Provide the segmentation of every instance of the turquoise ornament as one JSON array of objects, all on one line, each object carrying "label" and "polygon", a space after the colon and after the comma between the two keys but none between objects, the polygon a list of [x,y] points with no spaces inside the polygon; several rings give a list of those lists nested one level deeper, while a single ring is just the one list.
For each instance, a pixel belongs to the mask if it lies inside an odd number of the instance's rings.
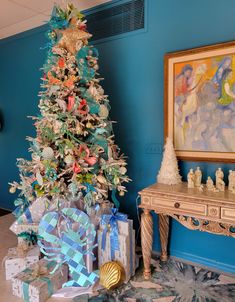
[{"label": "turquoise ornament", "polygon": [[48,180],[53,181],[54,181],[58,178],[56,170],[54,168],[48,167],[46,170],[46,171],[45,175]]}]

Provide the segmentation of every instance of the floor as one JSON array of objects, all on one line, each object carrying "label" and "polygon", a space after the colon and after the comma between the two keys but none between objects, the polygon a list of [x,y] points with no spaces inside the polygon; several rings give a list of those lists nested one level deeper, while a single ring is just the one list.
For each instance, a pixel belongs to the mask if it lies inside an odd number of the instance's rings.
[{"label": "floor", "polygon": [[90,299],[86,296],[74,298],[74,302],[146,302],[235,302],[235,276],[231,277],[216,273],[171,259],[164,265],[158,261],[152,260],[153,275],[151,281],[145,281],[142,276],[142,268],[138,271],[133,279],[127,284],[112,292],[103,292],[98,296]]}]

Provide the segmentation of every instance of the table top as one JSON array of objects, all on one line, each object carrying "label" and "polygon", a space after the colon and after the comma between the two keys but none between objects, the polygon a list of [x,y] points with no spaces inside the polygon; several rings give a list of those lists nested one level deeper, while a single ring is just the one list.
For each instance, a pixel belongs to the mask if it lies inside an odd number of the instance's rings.
[{"label": "table top", "polygon": [[179,196],[181,195],[198,199],[200,199],[215,200],[213,201],[224,203],[224,202],[233,204],[235,207],[235,194],[232,193],[226,188],[224,192],[216,192],[208,191],[204,185],[203,191],[202,192],[197,188],[188,188],[187,186],[187,182],[182,182],[181,184],[175,185],[169,185],[156,183],[146,188],[139,192],[140,195],[149,194],[153,194],[157,192],[162,194]]},{"label": "table top", "polygon": [[[0,249],[0,262],[1,264],[3,260],[7,253],[8,249],[8,248],[17,246],[17,238],[9,229],[10,225],[14,222],[14,216],[11,214],[9,214],[4,216],[0,217],[0,240],[1,244]],[[5,270],[4,265],[0,265],[0,292],[1,294],[0,301],[9,302],[17,302],[24,301],[12,295],[11,282],[12,281],[6,281],[5,278]],[[73,300],[71,299],[55,298],[51,298],[46,301],[51,302],[69,302]]]}]

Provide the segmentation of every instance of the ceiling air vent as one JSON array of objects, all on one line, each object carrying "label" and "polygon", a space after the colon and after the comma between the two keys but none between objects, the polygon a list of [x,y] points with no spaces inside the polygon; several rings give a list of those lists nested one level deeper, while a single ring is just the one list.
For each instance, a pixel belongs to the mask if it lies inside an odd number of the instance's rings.
[{"label": "ceiling air vent", "polygon": [[93,41],[110,37],[116,36],[122,34],[139,30],[144,28],[145,20],[144,21],[145,16],[144,11],[145,7],[144,4],[145,0],[132,0],[122,4],[116,5],[110,8],[103,9],[99,11],[89,14],[86,16],[88,27],[89,32],[93,35],[92,39]]}]

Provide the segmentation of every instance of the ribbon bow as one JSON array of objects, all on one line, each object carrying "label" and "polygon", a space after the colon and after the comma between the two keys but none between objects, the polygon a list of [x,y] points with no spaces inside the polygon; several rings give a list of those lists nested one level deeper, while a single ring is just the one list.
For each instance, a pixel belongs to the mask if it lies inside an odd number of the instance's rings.
[{"label": "ribbon bow", "polygon": [[29,286],[30,284],[38,279],[39,280],[47,283],[48,294],[49,298],[53,293],[53,285],[50,278],[48,277],[49,273],[49,269],[50,269],[55,266],[56,262],[52,261],[45,264],[44,262],[43,264],[39,262],[32,268],[27,268],[23,271],[26,275],[27,273],[27,277],[23,282],[23,297],[25,302],[29,302],[30,300]]},{"label": "ribbon bow", "polygon": [[118,227],[118,221],[128,222],[127,221],[127,215],[125,214],[120,213],[116,208],[112,208],[111,210],[111,214],[103,214],[101,218],[101,226],[105,226],[104,227],[102,235],[102,250],[105,250],[106,244],[106,240],[107,232],[110,232],[110,248],[111,260],[115,260],[115,251],[119,251],[120,250],[119,245],[119,241],[118,236],[119,232]]},{"label": "ribbon bow", "polygon": [[55,260],[57,264],[54,270],[58,268],[63,263],[68,263],[70,274],[72,279],[62,286],[86,286],[91,285],[97,281],[98,277],[95,272],[89,273],[86,267],[84,256],[89,256],[94,257],[93,253],[94,243],[96,233],[94,225],[91,222],[89,217],[83,212],[74,208],[65,208],[60,211],[46,213],[39,223],[39,234],[42,238],[38,242],[42,252],[46,257],[46,259]]},{"label": "ribbon bow", "polygon": [[47,267],[42,265],[39,263],[37,263],[32,269],[31,275],[33,279],[35,279],[43,276],[47,276],[49,273],[49,272]]},{"label": "ribbon bow", "polygon": [[16,236],[23,239],[27,242],[28,247],[30,245],[36,245],[39,237],[40,237],[37,233],[32,230],[28,232],[26,231],[27,232],[22,232]]}]

